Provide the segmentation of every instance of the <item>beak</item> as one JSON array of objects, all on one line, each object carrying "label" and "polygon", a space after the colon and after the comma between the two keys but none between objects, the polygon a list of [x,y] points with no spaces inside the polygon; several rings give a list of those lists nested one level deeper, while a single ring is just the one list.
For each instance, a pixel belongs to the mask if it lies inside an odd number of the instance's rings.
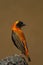
[{"label": "beak", "polygon": [[23,24],[23,26],[26,26],[26,24]]}]

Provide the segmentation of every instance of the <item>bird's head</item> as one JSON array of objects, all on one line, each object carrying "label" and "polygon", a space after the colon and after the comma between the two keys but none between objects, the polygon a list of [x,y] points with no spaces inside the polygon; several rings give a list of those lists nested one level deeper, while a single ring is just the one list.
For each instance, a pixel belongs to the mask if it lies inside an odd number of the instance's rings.
[{"label": "bird's head", "polygon": [[21,28],[26,25],[21,21],[16,21],[16,26],[19,28]]},{"label": "bird's head", "polygon": [[24,25],[25,27],[25,24],[21,21],[16,20],[18,21],[14,22],[14,23],[11,27],[12,30],[16,29],[14,28],[16,27],[21,29]]}]

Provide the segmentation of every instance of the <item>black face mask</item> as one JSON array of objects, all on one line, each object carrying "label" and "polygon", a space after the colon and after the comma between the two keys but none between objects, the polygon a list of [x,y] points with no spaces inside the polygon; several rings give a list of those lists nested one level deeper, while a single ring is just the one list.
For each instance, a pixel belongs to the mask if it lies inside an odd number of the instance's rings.
[{"label": "black face mask", "polygon": [[21,21],[19,21],[19,22],[16,26],[20,28],[26,25]]}]

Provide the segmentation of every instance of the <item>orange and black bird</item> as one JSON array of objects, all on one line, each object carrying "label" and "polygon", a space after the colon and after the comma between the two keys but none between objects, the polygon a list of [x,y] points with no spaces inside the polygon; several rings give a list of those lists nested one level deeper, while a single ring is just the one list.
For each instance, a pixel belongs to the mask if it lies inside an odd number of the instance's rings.
[{"label": "orange and black bird", "polygon": [[28,49],[26,40],[23,32],[21,28],[26,25],[27,24],[25,24],[21,21],[16,20],[18,21],[14,22],[14,23],[11,28],[12,28],[12,36],[11,34],[12,40],[13,42],[16,47],[28,58],[28,61],[32,61],[31,60],[29,56],[29,50]]}]

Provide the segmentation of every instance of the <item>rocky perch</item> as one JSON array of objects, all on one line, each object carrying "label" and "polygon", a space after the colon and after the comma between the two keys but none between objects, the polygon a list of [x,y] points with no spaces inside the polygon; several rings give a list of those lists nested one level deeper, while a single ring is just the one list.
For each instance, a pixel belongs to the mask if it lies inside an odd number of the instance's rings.
[{"label": "rocky perch", "polygon": [[1,60],[0,61],[0,65],[28,65],[28,64],[24,58],[18,55],[12,55],[14,56],[10,56],[5,58]]}]

